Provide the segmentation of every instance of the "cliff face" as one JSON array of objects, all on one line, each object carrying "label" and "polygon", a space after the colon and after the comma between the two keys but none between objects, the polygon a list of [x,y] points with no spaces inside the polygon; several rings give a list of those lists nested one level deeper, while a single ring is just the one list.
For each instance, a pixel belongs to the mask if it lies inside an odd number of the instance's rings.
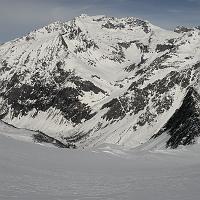
[{"label": "cliff face", "polygon": [[175,148],[181,144],[189,144],[194,142],[199,130],[198,109],[198,85],[198,80],[200,61],[200,30],[196,28],[185,31],[170,32],[157,27],[146,21],[134,18],[115,18],[103,16],[95,16],[91,17],[83,15],[65,23],[57,22],[30,33],[26,36],[6,43],[0,46],[0,118],[4,121],[17,127],[38,130],[65,143],[73,142],[82,147],[89,147],[105,143],[111,143],[134,147],[146,142],[156,134],[157,136],[167,132],[171,137],[167,143],[167,147]]},{"label": "cliff face", "polygon": [[171,136],[170,137],[167,141],[166,143],[166,147],[175,148],[176,148],[180,145],[185,145],[194,144],[199,136],[200,134],[200,106],[199,108],[200,97],[198,93],[192,88],[189,88],[189,89],[185,97],[181,106],[175,112],[162,129],[156,134],[152,137],[155,138],[159,137],[163,134],[166,133]]}]

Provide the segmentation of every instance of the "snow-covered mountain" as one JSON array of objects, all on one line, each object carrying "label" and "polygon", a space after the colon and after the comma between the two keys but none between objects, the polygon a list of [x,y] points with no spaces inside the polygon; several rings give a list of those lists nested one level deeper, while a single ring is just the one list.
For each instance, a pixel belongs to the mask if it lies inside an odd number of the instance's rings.
[{"label": "snow-covered mountain", "polygon": [[132,148],[153,140],[162,141],[157,138],[161,137],[167,147],[175,148],[181,144],[190,144],[196,141],[200,125],[199,118],[199,89],[198,82],[200,62],[200,28],[188,29],[180,26],[173,32],[162,29],[146,21],[131,17],[127,18],[117,18],[102,16],[92,16],[82,15],[68,22],[57,22],[32,32],[25,36],[1,45],[0,50],[0,119],[17,127],[40,131],[64,143],[74,143],[81,147],[90,147],[106,143],[118,144]]}]

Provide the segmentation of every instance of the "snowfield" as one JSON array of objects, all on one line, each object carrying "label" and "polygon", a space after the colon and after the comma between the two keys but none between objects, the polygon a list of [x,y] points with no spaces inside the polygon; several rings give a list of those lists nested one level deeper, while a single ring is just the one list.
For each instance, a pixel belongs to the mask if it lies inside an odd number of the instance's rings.
[{"label": "snowfield", "polygon": [[178,200],[198,200],[200,195],[200,157],[199,159],[200,148],[199,144],[182,149],[174,150],[145,151],[126,150],[116,146],[103,145],[95,149],[82,151],[78,150],[60,149],[18,140],[6,136],[1,133],[0,138],[0,200],[85,200]]}]

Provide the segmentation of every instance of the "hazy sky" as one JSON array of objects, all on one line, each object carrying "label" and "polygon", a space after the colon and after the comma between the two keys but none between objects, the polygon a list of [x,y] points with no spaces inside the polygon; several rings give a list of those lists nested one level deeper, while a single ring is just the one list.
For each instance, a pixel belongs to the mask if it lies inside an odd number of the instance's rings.
[{"label": "hazy sky", "polygon": [[83,13],[90,15],[94,15],[105,14],[109,16],[115,16],[119,17],[124,16],[133,16],[148,20],[152,23],[168,29],[172,29],[178,25],[195,26],[200,25],[200,0],[0,0],[0,42],[4,42],[22,35],[35,29],[48,24],[48,23],[60,20],[62,21],[66,21]]}]

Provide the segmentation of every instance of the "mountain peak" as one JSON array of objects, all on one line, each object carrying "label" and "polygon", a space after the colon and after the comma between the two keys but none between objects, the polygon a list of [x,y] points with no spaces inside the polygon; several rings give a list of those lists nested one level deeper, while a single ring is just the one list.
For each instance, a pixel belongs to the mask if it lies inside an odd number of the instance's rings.
[{"label": "mountain peak", "polygon": [[89,17],[87,14],[83,13],[78,17],[80,18],[84,18]]}]

